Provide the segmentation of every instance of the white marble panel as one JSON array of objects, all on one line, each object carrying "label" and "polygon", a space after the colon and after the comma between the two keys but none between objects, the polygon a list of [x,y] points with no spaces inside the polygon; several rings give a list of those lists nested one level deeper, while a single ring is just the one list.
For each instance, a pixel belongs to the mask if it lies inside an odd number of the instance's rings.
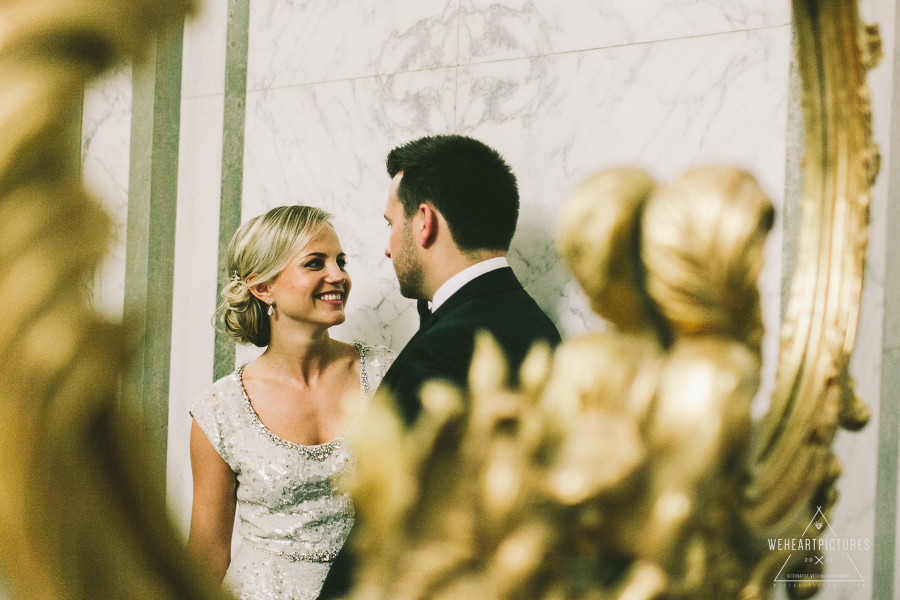
[{"label": "white marble panel", "polygon": [[183,47],[182,98],[188,98],[207,95],[222,94],[224,90],[226,41],[229,2],[225,0],[206,0],[199,3],[197,13],[187,19],[185,25]]},{"label": "white marble panel", "polygon": [[[551,243],[559,210],[573,188],[594,171],[624,164],[638,164],[664,182],[694,165],[712,162],[734,163],[753,172],[778,207],[782,199],[784,183],[786,104],[790,28],[770,29],[478,65],[459,68],[457,132],[479,138],[501,151],[518,175],[522,202],[519,230],[513,244],[512,260],[520,275],[543,309],[557,320],[566,336],[579,333],[593,326],[584,318],[585,302],[556,257]],[[781,238],[777,226],[767,247],[767,264],[761,281],[766,316],[773,333],[777,328]]]},{"label": "white marble panel", "polygon": [[131,106],[131,65],[121,65],[103,78],[88,85],[85,89],[82,126],[82,166],[84,182],[87,188],[103,205],[112,217],[114,228],[114,236],[109,253],[96,274],[92,297],[95,308],[109,319],[122,320],[124,302],[125,253],[130,155]]},{"label": "white marble panel", "polygon": [[348,341],[354,339],[380,344],[399,350],[418,326],[413,302],[400,296],[390,261],[383,255],[388,233],[383,216],[389,181],[383,162],[390,148],[423,135],[451,132],[453,123],[455,68],[418,72],[249,93],[245,153],[243,216],[245,220],[280,205],[296,203],[322,207],[335,215],[336,228],[349,258],[348,270],[353,282],[346,323],[333,331],[336,338]]},{"label": "white marble panel", "polygon": [[189,457],[190,405],[213,382],[214,331],[211,321],[216,305],[218,242],[218,223],[221,181],[223,99],[221,95],[183,99],[179,154],[179,182],[176,229],[172,324],[167,475],[167,494],[171,513],[184,535],[188,532],[192,494],[192,483]]},{"label": "white marble panel", "polygon": [[375,4],[358,0],[333,0],[329,2],[310,2],[306,0],[251,0],[250,37],[248,68],[248,90],[258,90],[384,74],[421,70],[455,65],[458,34],[458,0],[389,0]]},{"label": "white marble panel", "polygon": [[167,471],[167,494],[171,515],[185,537],[188,531],[192,496],[192,482],[189,458],[190,404],[212,383],[214,331],[210,321],[215,308],[223,127],[225,61],[228,2],[209,0],[200,4],[198,13],[186,21],[184,35],[178,195],[173,300]]},{"label": "white marble panel", "polygon": [[679,0],[603,0],[569,0],[562,2],[551,0],[462,0],[459,45],[459,65],[515,58],[534,57],[559,53],[762,28],[790,24],[790,0],[708,0],[703,2]]}]

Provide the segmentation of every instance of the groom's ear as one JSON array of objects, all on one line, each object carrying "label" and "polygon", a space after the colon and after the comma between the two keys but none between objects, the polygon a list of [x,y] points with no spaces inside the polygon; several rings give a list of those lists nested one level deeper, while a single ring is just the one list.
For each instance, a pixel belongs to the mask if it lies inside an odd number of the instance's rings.
[{"label": "groom's ear", "polygon": [[437,235],[439,223],[439,215],[432,205],[423,203],[418,206],[416,225],[414,232],[416,241],[419,246],[423,248],[428,248],[435,242]]}]

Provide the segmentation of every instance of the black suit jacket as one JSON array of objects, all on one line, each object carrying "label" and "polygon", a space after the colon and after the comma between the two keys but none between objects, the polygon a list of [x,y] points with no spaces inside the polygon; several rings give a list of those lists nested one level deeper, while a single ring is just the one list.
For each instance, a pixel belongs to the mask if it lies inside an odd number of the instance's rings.
[{"label": "black suit jacket", "polygon": [[[560,336],[555,326],[523,288],[509,266],[483,274],[465,285],[448,299],[427,319],[397,357],[380,384],[394,393],[399,410],[407,424],[413,423],[421,410],[420,389],[426,381],[437,378],[448,380],[465,387],[474,347],[474,336],[478,330],[489,330],[504,351],[513,373],[517,372],[533,343],[544,339],[554,346],[560,342]],[[335,559],[318,600],[328,600],[348,594],[355,564],[347,543]]]},{"label": "black suit jacket", "polygon": [[421,410],[420,389],[426,381],[437,378],[448,380],[465,387],[474,347],[474,336],[478,330],[489,330],[503,350],[515,374],[533,343],[539,340],[545,340],[555,346],[561,340],[557,329],[523,288],[508,266],[480,276],[465,285],[448,299],[428,318],[398,356],[380,384],[393,392],[401,413],[408,425],[415,420]]}]

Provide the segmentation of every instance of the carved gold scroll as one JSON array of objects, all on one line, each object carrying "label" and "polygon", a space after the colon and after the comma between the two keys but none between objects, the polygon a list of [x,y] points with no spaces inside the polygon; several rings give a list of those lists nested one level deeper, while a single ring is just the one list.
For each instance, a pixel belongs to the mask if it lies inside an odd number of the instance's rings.
[{"label": "carved gold scroll", "polygon": [[[872,117],[866,74],[882,56],[878,28],[861,23],[856,2],[794,0],[793,9],[805,121],[804,189],[798,255],[785,322],[782,326],[777,378],[768,413],[755,432],[750,483],[741,502],[747,525],[760,538],[793,537],[806,528],[819,506],[827,510],[836,500],[835,481],[841,470],[831,448],[837,429],[859,430],[869,419],[869,409],[856,395],[848,369],[857,331],[868,237],[870,191],[880,167],[880,156],[872,138]],[[789,554],[771,554],[757,572],[758,586],[765,587]]]}]

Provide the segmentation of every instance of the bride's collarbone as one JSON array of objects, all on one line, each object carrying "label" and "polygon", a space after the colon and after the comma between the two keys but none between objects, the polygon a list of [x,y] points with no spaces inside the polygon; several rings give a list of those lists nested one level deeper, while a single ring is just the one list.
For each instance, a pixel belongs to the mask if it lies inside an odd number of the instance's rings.
[{"label": "bride's collarbone", "polygon": [[352,375],[328,374],[309,384],[286,378],[251,377],[244,380],[244,386],[253,409],[266,428],[278,437],[300,445],[316,445],[328,442],[342,434],[348,425],[342,399],[347,394],[359,390],[358,374],[354,385]]}]

